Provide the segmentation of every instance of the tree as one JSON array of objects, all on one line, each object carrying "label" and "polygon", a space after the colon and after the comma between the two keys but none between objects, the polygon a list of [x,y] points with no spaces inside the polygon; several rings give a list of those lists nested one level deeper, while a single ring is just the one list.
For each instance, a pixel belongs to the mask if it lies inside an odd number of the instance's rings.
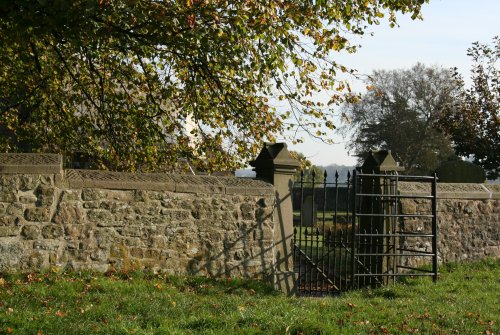
[{"label": "tree", "polygon": [[[411,13],[413,18],[419,17],[422,4],[429,0],[319,1],[295,1],[155,0],[12,0],[0,2],[0,120],[0,151],[49,151],[70,154],[76,151],[90,156],[96,167],[120,170],[156,170],[171,166],[180,156],[195,161],[198,168],[217,169],[233,168],[257,153],[263,141],[271,140],[288,130],[304,129],[314,136],[325,138],[325,128],[334,129],[331,108],[347,99],[342,93],[349,88],[345,82],[336,80],[337,71],[350,71],[334,61],[332,53],[340,51],[354,52],[357,48],[347,38],[363,34],[369,24],[378,24],[381,17],[388,14],[390,25],[396,25],[395,13]],[[320,91],[330,92],[330,103],[322,103],[313,97]],[[285,102],[284,109],[276,108]]]},{"label": "tree", "polygon": [[500,72],[497,65],[500,58],[500,39],[497,35],[493,40],[492,46],[476,42],[467,50],[474,63],[471,70],[472,87],[466,88],[462,77],[455,68],[454,77],[457,84],[461,89],[457,92],[455,99],[444,109],[437,119],[437,125],[452,137],[457,154],[464,156],[471,156],[474,163],[485,169],[488,178],[493,179],[500,177],[500,116],[499,112],[500,102]]},{"label": "tree", "polygon": [[433,172],[441,162],[453,157],[454,153],[450,139],[434,128],[433,123],[435,117],[443,107],[451,102],[457,88],[454,84],[449,71],[434,67],[428,67],[418,64],[410,69],[387,71],[374,71],[367,82],[368,91],[364,94],[359,102],[345,106],[346,115],[350,118],[349,128],[353,131],[350,146],[362,160],[370,150],[377,149],[391,150],[396,159],[405,167],[408,174],[427,174]]},{"label": "tree", "polygon": [[[302,153],[291,151],[290,154],[296,159],[300,162],[300,166],[298,170],[294,176],[294,182],[300,182],[302,178],[304,183],[312,183],[313,179],[313,173],[314,175],[314,181],[317,186],[323,184],[324,180],[325,180],[324,175],[324,170],[320,167],[312,164],[312,162],[308,159]],[[310,187],[310,185],[307,186]]]}]

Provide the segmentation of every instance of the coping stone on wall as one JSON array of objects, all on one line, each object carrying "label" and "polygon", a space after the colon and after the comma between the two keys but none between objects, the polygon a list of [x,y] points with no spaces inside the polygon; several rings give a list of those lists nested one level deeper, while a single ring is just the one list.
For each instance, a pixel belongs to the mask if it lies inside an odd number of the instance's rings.
[{"label": "coping stone on wall", "polygon": [[[437,197],[441,199],[485,199],[498,198],[500,195],[500,188],[496,191],[489,188],[491,185],[487,184],[463,183],[437,183]],[[398,189],[401,195],[413,195],[430,194],[431,190],[431,185],[427,183],[405,182],[398,182]]]},{"label": "coping stone on wall", "polygon": [[0,153],[0,174],[62,174],[62,159],[61,155],[57,154],[20,153]]},{"label": "coping stone on wall", "polygon": [[500,184],[484,184],[484,187],[487,188],[491,195],[491,198],[494,199],[500,199]]},{"label": "coping stone on wall", "polygon": [[171,176],[166,174],[127,173],[123,172],[118,172],[94,170],[77,170],[69,169],[65,171],[65,180],[70,188],[101,188],[108,189],[131,190],[138,189],[143,190],[170,191],[175,191],[175,183]]},{"label": "coping stone on wall", "polygon": [[65,171],[65,181],[68,187],[73,188],[96,188],[126,190],[143,190],[166,191],[182,193],[236,194],[245,195],[270,195],[274,194],[274,189],[271,184],[261,181],[245,178],[190,175],[184,175],[153,173],[133,173],[117,172],[94,170],[79,170],[69,169]]},{"label": "coping stone on wall", "polygon": [[274,189],[271,184],[263,181],[247,178],[224,177],[220,177],[219,180],[225,187],[225,193],[228,194],[253,195],[274,195]]},{"label": "coping stone on wall", "polygon": [[182,175],[171,174],[171,176],[175,182],[175,191],[181,193],[224,193],[224,187],[217,177],[211,176]]}]

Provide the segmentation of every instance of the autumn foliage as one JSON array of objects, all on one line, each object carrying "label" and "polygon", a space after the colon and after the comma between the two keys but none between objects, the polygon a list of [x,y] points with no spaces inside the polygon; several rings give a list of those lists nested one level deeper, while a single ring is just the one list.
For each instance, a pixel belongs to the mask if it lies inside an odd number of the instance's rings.
[{"label": "autumn foliage", "polygon": [[[301,129],[326,141],[327,130],[334,128],[332,107],[345,101],[349,86],[337,78],[338,73],[350,71],[334,60],[334,52],[357,50],[350,37],[364,33],[368,25],[378,23],[381,17],[388,16],[391,25],[395,25],[395,14],[399,12],[418,17],[424,0],[393,1],[389,0],[355,1],[274,1],[170,0],[166,1],[108,0],[14,0],[0,2],[0,150],[9,152],[32,151],[58,152],[70,156],[77,151],[89,157],[94,167],[121,170],[163,170],[173,166],[179,158],[188,158],[204,169],[232,169],[255,155],[263,142]],[[331,98],[329,102],[318,101],[315,97],[319,90]]]}]

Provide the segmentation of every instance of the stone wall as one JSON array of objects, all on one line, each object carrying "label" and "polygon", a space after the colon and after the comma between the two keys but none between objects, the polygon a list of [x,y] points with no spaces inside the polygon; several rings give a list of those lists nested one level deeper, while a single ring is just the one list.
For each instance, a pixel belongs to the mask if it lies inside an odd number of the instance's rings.
[{"label": "stone wall", "polygon": [[50,165],[44,163],[53,160],[55,155],[46,155],[49,159],[36,161],[0,153],[0,271],[27,271],[53,267],[76,269],[89,269],[98,271],[148,269],[183,275],[188,274],[261,278],[271,274],[274,266],[273,241],[274,226],[273,213],[275,199],[273,186],[262,181],[234,178],[156,174],[134,174],[81,170],[62,170],[60,162]]},{"label": "stone wall", "polygon": [[[438,183],[437,194],[438,198],[437,207],[438,229],[438,262],[477,260],[487,257],[500,257],[500,185],[490,184],[456,184]],[[422,214],[430,212],[430,201],[421,199],[403,199],[401,203],[401,209],[403,214]],[[431,220],[423,218],[407,218],[399,223],[402,230],[426,232],[431,232]],[[416,183],[399,183],[399,191],[404,195],[427,195],[431,192],[427,185]],[[430,239],[421,238],[408,241],[401,240],[400,243],[409,248],[422,251],[432,251]],[[405,265],[414,266],[423,263],[423,258],[406,258]]]}]

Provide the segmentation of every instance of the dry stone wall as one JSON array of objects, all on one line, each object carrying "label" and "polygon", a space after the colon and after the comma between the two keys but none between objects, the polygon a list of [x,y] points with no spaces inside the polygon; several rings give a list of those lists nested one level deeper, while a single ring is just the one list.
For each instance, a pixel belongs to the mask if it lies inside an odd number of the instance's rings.
[{"label": "dry stone wall", "polygon": [[[500,258],[500,185],[488,184],[455,184],[439,183],[437,191],[438,198],[437,207],[438,229],[438,262],[479,260],[487,257]],[[401,203],[401,211],[405,214],[426,214],[430,212],[430,201],[419,199],[403,199]],[[407,218],[400,222],[401,230],[427,232],[431,232],[431,220],[423,218]],[[431,238],[400,240],[401,247],[409,249],[431,252]],[[399,190],[403,195],[426,195],[431,192],[427,185],[415,183],[400,183]],[[404,261],[407,266],[422,265],[424,258],[416,258],[406,257]]]},{"label": "dry stone wall", "polygon": [[69,170],[57,172],[57,163],[53,170],[42,167],[43,173],[37,175],[35,168],[21,174],[15,171],[27,171],[20,167],[13,169],[4,153],[0,160],[0,199],[0,271],[28,271],[54,267],[97,270],[98,271],[148,269],[183,275],[189,274],[262,278],[272,274],[274,258],[273,253],[273,228],[274,189],[272,185],[256,180],[200,176],[129,174],[97,171]]}]

